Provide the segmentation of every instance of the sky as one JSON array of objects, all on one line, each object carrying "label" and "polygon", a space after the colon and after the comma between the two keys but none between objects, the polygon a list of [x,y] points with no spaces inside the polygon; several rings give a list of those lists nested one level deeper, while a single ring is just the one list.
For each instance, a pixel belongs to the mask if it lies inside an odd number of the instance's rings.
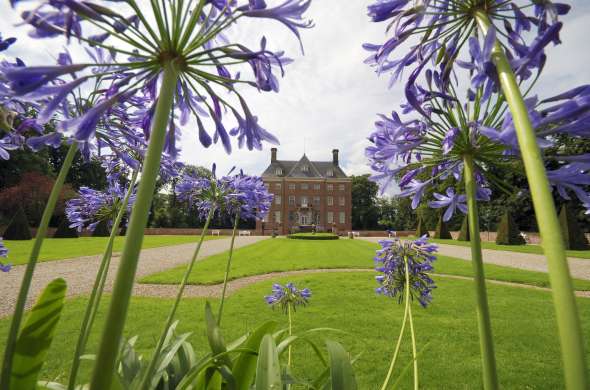
[{"label": "sky", "polygon": [[[298,160],[304,151],[311,160],[331,160],[331,149],[339,149],[341,165],[348,175],[369,173],[363,149],[368,145],[367,137],[372,131],[377,114],[392,112],[405,100],[402,87],[398,85],[389,90],[387,76],[378,77],[363,61],[367,56],[360,45],[366,42],[380,43],[386,39],[385,24],[370,23],[365,7],[374,0],[313,0],[307,16],[314,20],[315,27],[302,32],[305,55],[300,52],[298,40],[279,23],[273,21],[241,24],[230,33],[230,40],[244,42],[251,47],[256,47],[262,35],[267,38],[269,49],[282,50],[295,61],[286,67],[286,74],[280,81],[280,93],[259,92],[253,89],[244,92],[252,111],[258,116],[261,125],[279,138],[278,159]],[[573,10],[563,19],[562,45],[549,48],[546,68],[534,91],[541,96],[549,96],[590,81],[590,0],[576,0],[569,2]],[[190,125],[183,129],[181,161],[192,164],[210,167],[215,161],[221,173],[235,166],[250,174],[261,174],[270,161],[270,145],[265,145],[262,151],[235,150],[228,156],[219,144],[206,149],[198,143],[196,127]],[[0,34],[5,37],[16,36],[20,42],[2,54],[9,56],[19,56],[29,64],[40,64],[56,56],[64,47],[62,38],[42,41],[29,39],[26,35],[28,27],[11,27],[19,22],[18,15],[8,5],[9,1],[3,0],[0,6],[0,15],[4,16]],[[267,0],[267,4],[279,3],[283,0]]]}]

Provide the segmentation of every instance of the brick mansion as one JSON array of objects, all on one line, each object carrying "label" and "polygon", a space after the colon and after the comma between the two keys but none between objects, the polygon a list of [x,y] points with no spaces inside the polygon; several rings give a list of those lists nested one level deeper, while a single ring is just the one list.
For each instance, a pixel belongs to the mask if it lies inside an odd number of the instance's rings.
[{"label": "brick mansion", "polygon": [[275,231],[279,234],[286,234],[296,231],[310,231],[314,225],[318,231],[326,231],[338,233],[345,233],[351,230],[351,180],[344,172],[339,165],[339,150],[333,149],[331,161],[311,161],[305,154],[297,161],[281,160],[277,159],[277,149],[272,147],[270,164],[261,176],[270,192],[274,194],[274,200],[270,211],[265,220],[256,222],[256,231],[261,234],[268,235]]}]

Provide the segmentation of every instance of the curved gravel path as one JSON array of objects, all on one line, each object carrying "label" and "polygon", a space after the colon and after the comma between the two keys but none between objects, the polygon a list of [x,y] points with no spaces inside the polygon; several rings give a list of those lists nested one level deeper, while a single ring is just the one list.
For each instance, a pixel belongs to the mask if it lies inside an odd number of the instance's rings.
[{"label": "curved gravel path", "polygon": [[[372,269],[362,269],[337,268],[333,269],[317,269],[276,272],[266,274],[249,276],[233,280],[228,283],[227,294],[230,295],[238,290],[253,284],[282,277],[322,273],[343,273],[366,272],[376,272]],[[148,284],[135,284],[133,294],[137,296],[165,298],[174,298],[178,290],[178,285]],[[221,296],[223,283],[213,285],[187,285],[185,289],[183,297],[203,297],[207,298],[211,297],[216,298]],[[545,291],[552,291],[548,288],[488,279],[487,283],[492,284]],[[435,273],[435,276],[453,279],[466,280],[473,280],[473,278],[463,276]],[[576,291],[576,295],[582,297],[590,298],[590,291]]]},{"label": "curved gravel path", "polygon": [[[38,263],[36,267],[32,285],[27,302],[27,309],[31,306],[47,284],[54,279],[60,277],[65,279],[68,285],[67,296],[70,297],[89,293],[93,286],[102,255],[96,255],[71,259]],[[195,243],[146,249],[141,251],[136,280],[144,276],[188,263],[195,249],[198,236],[195,236]],[[21,282],[26,265],[20,265],[14,267],[10,272],[2,274],[0,278],[0,318],[10,315],[13,311]],[[198,259],[229,250],[230,242],[229,238],[204,241]],[[112,258],[105,290],[110,292],[120,258],[117,253]],[[237,248],[255,243],[268,238],[269,237],[236,237],[235,247]]]},{"label": "curved gravel path", "polygon": [[[544,255],[536,254],[514,252],[482,249],[484,263],[488,263],[520,269],[547,273],[547,262]],[[568,260],[571,276],[580,279],[590,280],[590,260],[574,258],[569,257]],[[471,261],[471,256],[470,247],[435,243],[439,246],[438,254],[453,257],[469,261]],[[386,238],[370,237],[362,237],[361,239],[372,242],[376,242]]]}]

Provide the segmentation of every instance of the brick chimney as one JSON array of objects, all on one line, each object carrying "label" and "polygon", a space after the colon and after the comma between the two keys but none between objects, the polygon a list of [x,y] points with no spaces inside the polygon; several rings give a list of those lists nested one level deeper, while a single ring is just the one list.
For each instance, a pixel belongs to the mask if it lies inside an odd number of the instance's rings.
[{"label": "brick chimney", "polygon": [[337,166],[339,165],[339,151],[338,149],[334,149],[332,150],[333,160],[333,164]]},{"label": "brick chimney", "polygon": [[271,148],[271,163],[273,163],[277,161],[277,148],[273,148],[275,147]]}]

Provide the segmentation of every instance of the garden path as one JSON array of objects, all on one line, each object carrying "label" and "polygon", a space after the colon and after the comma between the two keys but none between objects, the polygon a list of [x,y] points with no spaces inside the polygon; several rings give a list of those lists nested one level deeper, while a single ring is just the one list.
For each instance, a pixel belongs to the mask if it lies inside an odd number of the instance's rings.
[{"label": "garden path", "polygon": [[[47,284],[52,280],[60,277],[65,279],[68,285],[67,296],[75,296],[89,293],[93,286],[102,255],[97,255],[57,261],[43,262],[37,264],[27,304],[27,309],[31,306]],[[172,246],[144,249],[141,253],[136,279],[187,263],[193,254],[196,244],[183,244]],[[10,315],[13,311],[20,285],[25,269],[25,265],[14,266],[11,271],[2,275],[0,286],[0,318]],[[210,240],[204,242],[199,255],[199,259],[226,251],[230,245],[230,238]],[[120,256],[116,253],[112,260],[105,289],[110,291],[119,264]],[[255,243],[268,237],[244,237],[236,237],[235,247],[237,248]]]},{"label": "garden path", "polygon": [[[487,263],[533,271],[543,272],[547,273],[547,262],[544,255],[486,249],[482,249],[484,263]],[[573,278],[590,280],[590,260],[574,258],[568,258],[570,272]],[[448,256],[470,261],[471,257],[470,247],[437,243],[439,248],[438,253],[442,255]],[[384,239],[376,237],[364,237],[360,239],[375,242]]]},{"label": "garden path", "polygon": [[[283,277],[309,274],[338,272],[336,273],[351,272],[376,272],[372,269],[354,269],[342,268],[340,269],[315,269],[278,272],[239,278],[231,281],[228,284],[227,291],[228,295],[251,284]],[[174,298],[178,290],[178,285],[146,284],[135,284],[133,294],[139,296],[165,298]],[[207,298],[211,297],[216,298],[221,296],[223,283],[212,285],[187,285],[184,292],[184,297],[202,297]],[[547,291],[551,289],[535,286],[487,279],[486,283],[522,288]],[[440,277],[464,280],[473,280],[473,278],[462,276],[442,274],[434,274]],[[590,291],[576,291],[576,295],[582,297],[590,298]],[[372,274],[367,277],[373,278]]]}]

